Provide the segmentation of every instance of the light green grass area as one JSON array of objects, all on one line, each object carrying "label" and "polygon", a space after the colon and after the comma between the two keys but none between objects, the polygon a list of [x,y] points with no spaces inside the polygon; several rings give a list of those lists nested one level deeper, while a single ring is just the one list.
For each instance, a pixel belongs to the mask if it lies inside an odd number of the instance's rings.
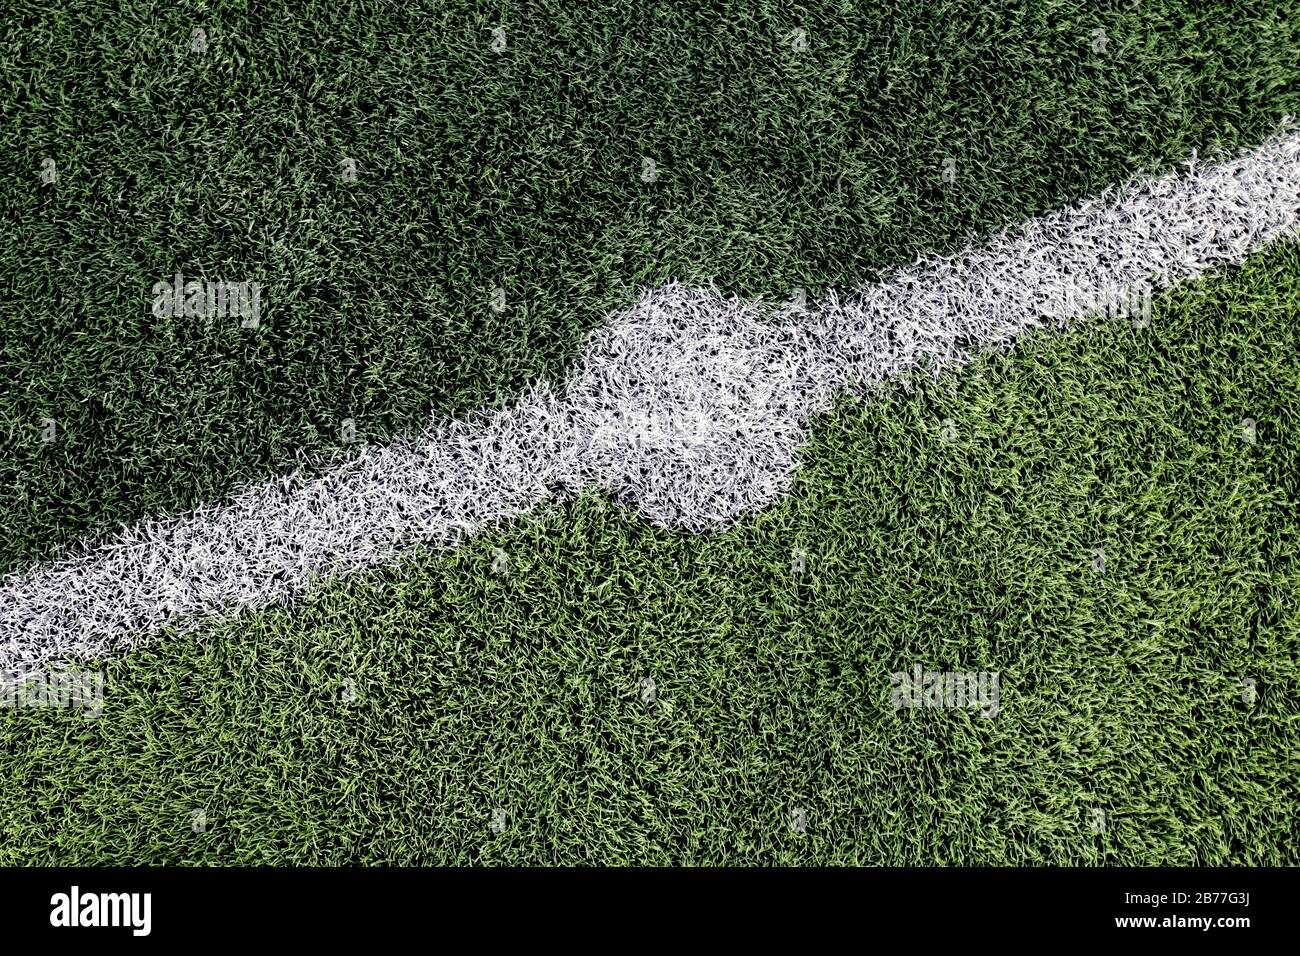
[{"label": "light green grass area", "polygon": [[[80,863],[1299,864],[1300,669],[1300,249],[1290,245],[1157,301],[1150,330],[1104,319],[1068,335],[1038,335],[939,382],[842,403],[817,425],[792,497],[719,535],[658,531],[611,503],[592,496],[471,542],[456,554],[416,553],[406,568],[337,582],[300,607],[245,614],[193,639],[173,639],[108,663],[104,716],[32,710],[0,714],[0,863]],[[998,672],[1002,710],[991,718],[963,709],[894,709],[890,672],[923,669]],[[806,832],[790,829],[791,810],[806,813]],[[494,548],[506,551],[506,573],[493,573]],[[1254,444],[1243,440],[1243,418],[1257,421]],[[490,829],[496,808],[507,812],[504,832]],[[643,700],[644,679],[656,681],[656,701]],[[194,811],[206,812],[206,831],[193,832]]]},{"label": "light green grass area", "polygon": [[[0,291],[6,305],[0,327],[0,569],[10,569],[126,521],[219,499],[242,482],[285,472],[306,457],[338,450],[343,420],[354,419],[362,442],[418,428],[430,414],[476,407],[561,370],[586,334],[641,287],[676,279],[772,297],[868,281],[878,271],[1094,192],[1147,166],[1258,142],[1283,113],[1300,113],[1300,22],[1290,2],[911,0],[904,3],[514,3],[410,2],[178,3],[141,0],[16,0],[0,25],[0,217]],[[152,317],[150,289],[179,270],[190,278],[262,282],[263,324]],[[56,160],[57,183],[39,181],[44,158]],[[356,161],[357,181],[342,182],[341,159]],[[956,183],[940,182],[944,160],[955,160]],[[56,422],[58,440],[41,442],[45,418]],[[656,160],[656,181],[643,182],[644,156]],[[489,307],[498,285],[506,291],[505,312]],[[205,53],[191,51],[193,30],[204,29]],[[492,50],[495,26],[505,29],[505,49]]]}]

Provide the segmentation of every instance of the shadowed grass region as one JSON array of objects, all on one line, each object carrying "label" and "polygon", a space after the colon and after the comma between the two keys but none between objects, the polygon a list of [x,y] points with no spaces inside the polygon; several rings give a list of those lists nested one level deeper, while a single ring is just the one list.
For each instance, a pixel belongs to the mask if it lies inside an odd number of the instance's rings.
[{"label": "shadowed grass region", "polygon": [[[448,552],[416,551],[403,568],[339,580],[294,608],[242,614],[195,638],[171,639],[107,663],[103,715],[94,720],[66,710],[19,709],[0,713],[0,863],[1297,864],[1300,715],[1296,709],[1300,574],[1300,249],[1288,244],[1253,259],[1243,268],[1159,297],[1148,328],[1101,318],[1068,335],[1034,335],[955,374],[839,404],[817,424],[791,497],[718,535],[658,531],[608,501],[589,496]],[[890,676],[920,668],[999,675],[997,714],[966,707],[895,707]]]},{"label": "shadowed grass region", "polygon": [[[673,279],[775,298],[869,281],[877,271],[1059,206],[1147,168],[1260,141],[1282,113],[1299,113],[1300,22],[1287,2],[910,0],[900,2],[574,4],[560,3],[159,3],[146,0],[17,0],[0,26],[0,132],[10,147],[0,159],[0,288],[7,306],[0,332],[0,525],[0,569],[11,569],[137,518],[181,511],[319,457],[347,453],[346,421],[363,444],[422,427],[431,412],[458,412],[511,396],[533,377],[555,378],[587,334],[640,289]],[[229,319],[153,316],[151,288],[178,273],[195,281],[259,281],[263,308],[257,329]]]}]

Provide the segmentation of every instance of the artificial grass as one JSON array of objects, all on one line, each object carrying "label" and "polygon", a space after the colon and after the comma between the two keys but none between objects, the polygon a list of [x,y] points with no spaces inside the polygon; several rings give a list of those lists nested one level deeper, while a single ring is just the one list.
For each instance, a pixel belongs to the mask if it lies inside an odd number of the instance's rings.
[{"label": "artificial grass", "polygon": [[[1300,727],[1296,702],[1300,574],[1300,248],[1289,244],[1252,259],[1242,270],[1161,296],[1148,330],[1101,318],[1069,335],[1037,334],[952,376],[840,405],[817,425],[792,497],[718,535],[661,531],[593,496],[472,541],[455,553],[414,552],[406,567],[334,583],[300,607],[253,613],[110,661],[102,718],[45,710],[0,712],[0,863],[1297,864]],[[890,674],[913,668],[1000,673],[1000,713],[988,719],[968,710],[894,709]],[[1244,417],[1258,422],[1254,444],[1242,441]],[[807,814],[804,833],[790,828],[791,810]],[[1244,701],[1242,681],[1254,680],[1258,699]],[[655,701],[643,699],[644,678],[656,681]]]},{"label": "artificial grass", "polygon": [[[422,426],[429,414],[482,406],[536,376],[557,376],[585,334],[641,287],[673,278],[772,297],[867,281],[879,270],[1094,192],[1147,166],[1260,141],[1281,113],[1297,113],[1298,26],[1290,2],[1012,2],[559,4],[215,2],[190,6],[129,0],[63,0],[52,7],[18,1],[0,27],[0,128],[7,143],[0,202],[6,224],[0,281],[7,308],[0,326],[0,431],[0,569],[11,569],[123,522],[218,500],[241,482],[278,474],[339,447],[346,418],[364,443]],[[150,287],[180,271],[190,278],[262,282],[262,324],[152,317]],[[56,159],[58,182],[40,182],[43,158]],[[656,159],[656,182],[642,181],[643,156]],[[356,160],[356,182],[339,175],[343,157]],[[493,51],[493,26],[505,27],[506,49]],[[207,51],[192,52],[192,30],[202,28]],[[953,185],[940,179],[947,158],[957,163]],[[495,288],[505,288],[506,310],[491,308]],[[57,439],[44,443],[45,418],[57,423]],[[806,30],[807,49],[795,50],[794,30]]]}]

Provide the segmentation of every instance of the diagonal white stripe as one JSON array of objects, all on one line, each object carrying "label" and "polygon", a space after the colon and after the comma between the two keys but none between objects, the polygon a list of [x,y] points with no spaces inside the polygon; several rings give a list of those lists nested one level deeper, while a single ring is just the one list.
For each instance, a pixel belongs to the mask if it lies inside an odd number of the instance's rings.
[{"label": "diagonal white stripe", "polygon": [[808,417],[827,409],[836,390],[863,390],[920,368],[949,369],[977,349],[1004,346],[1032,327],[1062,326],[1094,304],[1120,299],[1143,282],[1156,289],[1244,259],[1249,253],[1300,229],[1300,135],[1289,124],[1263,145],[1221,165],[1189,163],[1181,171],[1092,199],[946,257],[929,257],[852,296],[777,315],[762,304],[672,285],[650,292],[595,334],[560,392],[539,384],[511,407],[435,424],[419,437],[364,450],[356,459],[311,482],[285,479],[246,489],[231,503],[170,520],[143,522],[105,543],[55,564],[9,575],[0,584],[0,676],[12,679],[60,660],[95,657],[130,646],[170,625],[186,631],[208,616],[291,598],[320,578],[395,560],[414,543],[454,544],[461,534],[526,512],[551,497],[592,485],[606,488],[656,523],[705,531],[782,496],[789,485]]}]

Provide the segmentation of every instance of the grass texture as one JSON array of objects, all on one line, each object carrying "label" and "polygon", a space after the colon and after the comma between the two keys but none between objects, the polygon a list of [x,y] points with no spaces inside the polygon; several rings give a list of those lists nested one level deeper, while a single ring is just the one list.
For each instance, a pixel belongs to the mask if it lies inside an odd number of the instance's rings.
[{"label": "grass texture", "polygon": [[[0,712],[0,863],[1297,864],[1300,715],[1297,710],[1300,566],[1300,248],[1289,244],[1252,259],[1243,269],[1162,295],[1147,330],[1103,318],[1070,335],[1037,335],[937,382],[913,382],[861,402],[846,400],[819,422],[791,497],[715,536],[659,531],[595,496],[535,517],[449,553],[416,552],[405,568],[337,581],[300,606],[234,617],[194,640],[167,641],[109,662],[102,718],[44,709]],[[964,709],[894,709],[889,674],[913,668],[998,672],[1002,710],[990,719]],[[791,811],[807,814],[804,833],[790,828]],[[1245,417],[1258,422],[1254,442],[1243,441]]]},{"label": "grass texture", "polygon": [[[0,524],[0,568],[10,569],[127,521],[220,499],[240,483],[281,473],[312,456],[339,453],[346,418],[362,443],[417,429],[430,415],[491,404],[536,376],[556,376],[586,335],[638,288],[676,279],[771,297],[869,281],[876,271],[1038,213],[1194,151],[1257,143],[1282,113],[1299,113],[1300,22],[1287,2],[1007,2],[562,4],[149,2],[141,0],[62,0],[53,7],[18,0],[0,26],[0,131],[13,147],[0,158],[0,288],[7,306],[0,327]],[[264,315],[257,330],[233,321],[154,318],[150,287],[180,271],[190,278],[262,282]],[[56,160],[57,182],[40,181],[44,158]],[[356,162],[356,181],[342,179],[343,159]],[[57,440],[42,441],[46,418],[57,423]],[[654,182],[643,181],[645,156],[656,161]]]}]

